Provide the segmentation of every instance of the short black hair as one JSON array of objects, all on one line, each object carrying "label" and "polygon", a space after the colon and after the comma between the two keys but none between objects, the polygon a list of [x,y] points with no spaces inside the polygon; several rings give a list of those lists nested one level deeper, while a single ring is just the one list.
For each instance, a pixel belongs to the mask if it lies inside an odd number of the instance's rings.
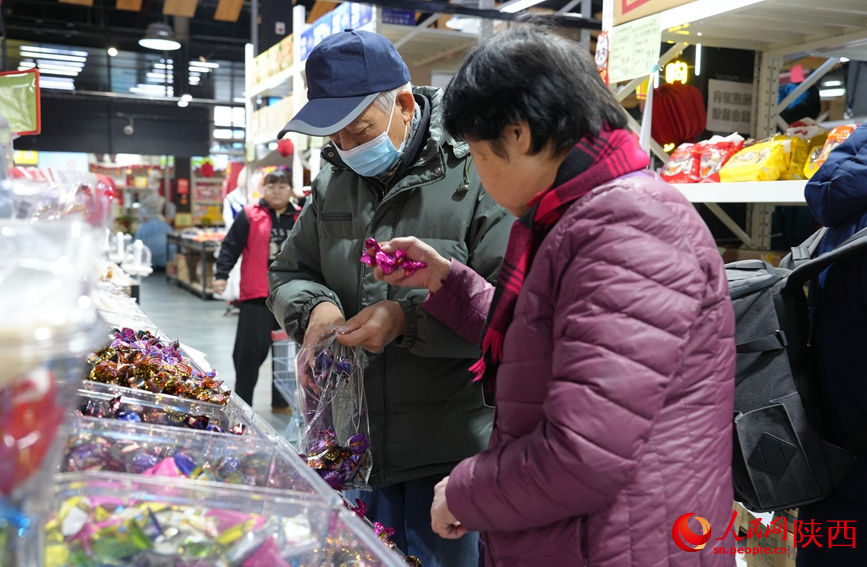
[{"label": "short black hair", "polygon": [[452,135],[469,139],[491,141],[497,152],[504,128],[520,121],[528,122],[533,143],[532,152],[537,154],[550,143],[555,154],[572,147],[587,135],[597,136],[605,123],[612,129],[622,128],[627,124],[625,112],[602,81],[593,59],[584,47],[536,25],[523,24],[496,35],[473,49],[466,57],[450,84],[445,95],[445,127]]},{"label": "short black hair", "polygon": [[289,174],[287,170],[283,169],[276,169],[266,175],[264,182],[265,185],[271,184],[286,183],[291,185],[291,179]]}]

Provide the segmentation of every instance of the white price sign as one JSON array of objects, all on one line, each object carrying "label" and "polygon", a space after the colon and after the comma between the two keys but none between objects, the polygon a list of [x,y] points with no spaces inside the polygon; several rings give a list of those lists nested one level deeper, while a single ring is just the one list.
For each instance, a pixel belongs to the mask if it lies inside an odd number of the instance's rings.
[{"label": "white price sign", "polygon": [[657,14],[614,27],[611,31],[609,67],[610,83],[626,81],[650,75],[658,64],[662,32],[661,25],[661,16]]}]

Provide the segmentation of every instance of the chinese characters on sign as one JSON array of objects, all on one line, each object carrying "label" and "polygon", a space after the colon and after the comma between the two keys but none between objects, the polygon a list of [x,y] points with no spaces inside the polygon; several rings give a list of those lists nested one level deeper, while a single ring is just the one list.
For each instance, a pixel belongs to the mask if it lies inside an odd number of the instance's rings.
[{"label": "chinese characters on sign", "polygon": [[749,133],[751,129],[753,94],[753,84],[709,79],[708,84],[707,130],[727,134],[737,132],[744,134]]},{"label": "chinese characters on sign", "polygon": [[609,36],[610,42],[609,70],[611,83],[616,83],[650,75],[658,63],[660,53],[661,33],[661,18],[659,14],[618,26],[613,28]]}]

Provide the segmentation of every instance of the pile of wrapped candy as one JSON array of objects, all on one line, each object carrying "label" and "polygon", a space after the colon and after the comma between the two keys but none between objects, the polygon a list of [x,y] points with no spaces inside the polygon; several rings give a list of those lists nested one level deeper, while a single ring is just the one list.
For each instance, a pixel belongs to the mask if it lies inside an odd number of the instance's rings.
[{"label": "pile of wrapped candy", "polygon": [[370,444],[365,434],[359,434],[351,437],[345,446],[338,443],[333,428],[329,427],[321,433],[319,438],[311,444],[308,454],[300,455],[334,490],[343,490],[360,488],[367,485],[366,481],[372,466]]},{"label": "pile of wrapped candy", "polygon": [[205,451],[182,447],[168,443],[152,443],[84,432],[80,432],[70,437],[62,465],[62,472],[100,471],[186,479],[291,490],[304,489],[290,463],[279,459],[272,459],[271,454],[258,450],[244,452],[231,450],[212,456]]},{"label": "pile of wrapped candy", "polygon": [[135,565],[139,567],[192,566],[290,567],[282,554],[297,548],[299,557],[303,549],[312,547],[316,540],[304,518],[278,518],[196,506],[176,506],[163,503],[130,501],[121,498],[76,496],[63,501],[56,517],[46,524],[45,549],[45,567],[111,565]]},{"label": "pile of wrapped candy", "polygon": [[148,331],[135,331],[129,328],[114,331],[114,338],[110,345],[96,352],[88,361],[93,366],[88,378],[98,382],[171,395],[222,405],[227,403],[231,392],[221,390],[222,381],[216,380],[216,371],[204,372],[195,369],[180,351],[178,342],[164,343]]},{"label": "pile of wrapped candy", "polygon": [[236,435],[243,435],[246,430],[246,425],[240,423],[227,427],[215,422],[215,419],[206,415],[194,415],[174,411],[170,409],[150,408],[122,402],[123,396],[117,396],[110,400],[88,399],[83,400],[78,411],[82,416],[163,425],[208,431],[218,433],[228,433]]},{"label": "pile of wrapped candy", "polygon": [[[398,250],[391,254],[384,252],[375,239],[371,238],[365,241],[365,250],[362,255],[360,261],[365,264],[371,267],[380,267],[386,275],[390,274],[399,269],[403,269],[406,276],[412,275],[415,271],[426,267],[426,263],[421,261],[413,261],[407,258],[406,253],[402,250]],[[372,248],[373,252],[369,252]]]}]

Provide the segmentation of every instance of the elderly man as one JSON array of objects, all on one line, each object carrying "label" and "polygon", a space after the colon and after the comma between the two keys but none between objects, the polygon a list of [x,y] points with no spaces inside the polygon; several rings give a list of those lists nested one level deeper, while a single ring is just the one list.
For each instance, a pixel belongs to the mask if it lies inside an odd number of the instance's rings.
[{"label": "elderly man", "polygon": [[366,238],[386,241],[396,236],[417,236],[445,257],[458,259],[492,282],[497,276],[511,224],[506,213],[482,189],[465,142],[455,140],[443,128],[441,90],[430,88],[412,88],[408,69],[389,40],[377,34],[351,30],[328,37],[312,51],[306,64],[309,101],[283,130],[330,138],[321,155],[328,164],[314,181],[312,194],[287,242],[271,268],[269,306],[286,331],[299,343],[313,344],[329,325],[343,325],[338,340],[348,346],[360,345],[371,354],[365,377],[374,465],[370,481],[374,492],[361,494],[373,519],[396,528],[395,544],[421,559],[426,567],[477,565],[477,541],[473,535],[451,542],[439,538],[431,531],[430,509],[435,485],[461,460],[486,448],[492,424],[492,411],[468,369],[479,356],[478,348],[426,313],[421,306],[428,292],[389,287],[359,262]]}]

